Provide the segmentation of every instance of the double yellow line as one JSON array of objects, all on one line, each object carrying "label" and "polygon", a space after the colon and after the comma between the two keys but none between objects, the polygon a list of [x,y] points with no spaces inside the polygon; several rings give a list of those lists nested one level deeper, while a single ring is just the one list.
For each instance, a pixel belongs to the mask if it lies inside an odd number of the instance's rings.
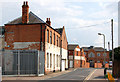
[{"label": "double yellow line", "polygon": [[109,72],[107,72],[108,76],[108,78],[109,82],[115,82],[115,80]]}]

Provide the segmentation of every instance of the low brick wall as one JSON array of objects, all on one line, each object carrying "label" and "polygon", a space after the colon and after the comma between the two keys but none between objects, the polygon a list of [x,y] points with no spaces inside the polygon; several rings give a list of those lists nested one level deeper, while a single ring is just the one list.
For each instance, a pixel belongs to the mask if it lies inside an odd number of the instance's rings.
[{"label": "low brick wall", "polygon": [[94,63],[94,68],[102,68],[102,63]]},{"label": "low brick wall", "polygon": [[109,68],[109,63],[106,63],[105,66],[105,68]]},{"label": "low brick wall", "polygon": [[87,61],[84,68],[89,68],[90,67],[90,63],[88,62]]}]

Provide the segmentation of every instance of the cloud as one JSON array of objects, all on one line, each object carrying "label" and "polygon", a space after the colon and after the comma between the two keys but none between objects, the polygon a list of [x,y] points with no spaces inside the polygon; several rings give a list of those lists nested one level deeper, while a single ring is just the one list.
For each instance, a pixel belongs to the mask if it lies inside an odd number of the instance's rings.
[{"label": "cloud", "polygon": [[[110,23],[110,19],[113,18],[115,19],[115,33],[117,30],[117,22],[115,18],[115,17],[117,14],[117,10],[116,3],[112,3],[115,1],[115,2],[118,0],[90,0],[92,1],[84,0],[46,0],[28,0],[29,2],[30,10],[34,13],[39,17],[45,21],[46,21],[46,18],[49,17],[51,18],[52,26],[53,28],[58,27],[56,28],[60,27],[65,26],[66,31],[68,40],[68,42],[73,43],[78,43],[81,45],[95,45],[93,46],[101,45],[101,42],[98,41],[103,41],[98,37],[97,33],[100,32],[106,34],[106,41],[109,41],[110,39],[111,28]],[[21,6],[24,0],[16,0],[19,2],[17,3],[13,3],[15,4],[10,6],[7,4],[11,4],[10,3],[6,3],[6,6],[8,5],[7,9],[9,10],[4,13],[4,20],[7,22],[17,17],[21,16]],[[95,25],[97,26],[85,27],[83,26],[89,26],[91,25]],[[117,32],[115,35],[115,41],[117,37]],[[11,1],[9,0],[4,0],[4,3],[6,1],[10,2]],[[107,22],[109,21],[109,23],[103,24],[101,23]],[[10,0],[13,2],[17,1],[15,0]],[[94,4],[92,5],[87,5],[89,4]],[[93,3],[89,3],[89,2],[93,2]],[[94,3],[95,1],[97,3]],[[10,13],[12,14],[8,14],[10,15],[7,14]],[[116,43],[118,41],[114,42]],[[14,13],[11,12],[16,12]],[[68,29],[71,28],[73,29]],[[80,29],[75,29],[78,28]],[[3,9],[5,9],[4,7]],[[18,5],[15,5],[16,4]],[[99,5],[96,5],[97,4]],[[17,7],[14,7],[15,6]],[[99,25],[96,25],[97,24]]]}]

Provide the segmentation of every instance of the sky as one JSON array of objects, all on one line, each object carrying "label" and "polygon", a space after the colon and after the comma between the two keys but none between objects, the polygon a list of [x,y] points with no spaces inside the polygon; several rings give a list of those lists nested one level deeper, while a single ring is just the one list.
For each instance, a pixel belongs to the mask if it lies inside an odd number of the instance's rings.
[{"label": "sky", "polygon": [[[106,48],[108,48],[108,42],[110,42],[110,49],[111,47],[111,19],[115,20],[114,21],[114,47],[117,47],[118,45],[118,0],[27,0],[29,5],[29,11],[31,11],[43,20],[46,21],[46,18],[51,18],[51,24],[53,28],[60,28],[64,26],[65,26],[66,36],[67,34],[67,39],[69,44],[79,44],[80,47],[88,47],[90,46],[103,47],[103,36],[98,35],[98,33],[101,33],[105,35],[105,40]],[[22,16],[22,5],[24,0],[0,0],[0,25],[2,25],[2,26],[8,22],[13,20],[17,18],[18,17]]]}]

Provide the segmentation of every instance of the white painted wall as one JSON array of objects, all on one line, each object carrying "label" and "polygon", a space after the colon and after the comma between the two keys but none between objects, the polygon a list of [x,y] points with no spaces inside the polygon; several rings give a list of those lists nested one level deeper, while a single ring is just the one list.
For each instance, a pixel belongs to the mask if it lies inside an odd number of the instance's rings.
[{"label": "white painted wall", "polygon": [[65,68],[68,68],[68,55],[67,50],[62,48],[62,59],[65,59]]},{"label": "white painted wall", "polygon": [[13,49],[16,49],[27,48],[31,45],[34,44],[39,44],[41,42],[15,42],[13,43],[14,47]]},{"label": "white painted wall", "polygon": [[79,48],[75,48],[76,51],[80,51],[80,49]]},{"label": "white painted wall", "polygon": [[[52,44],[46,42],[45,45],[46,43],[45,49],[46,47],[46,54],[49,53],[49,67],[47,68],[47,65],[45,65],[48,70],[52,71],[55,70],[60,70],[60,66],[58,67],[57,68],[57,63],[55,62],[55,69],[53,65],[54,62],[53,59],[54,61],[53,56],[55,53],[55,61],[57,60],[56,56],[58,55],[60,58],[60,47],[58,47]],[[52,55],[52,68],[50,68],[50,52]],[[60,64],[60,59],[58,63]],[[46,58],[47,60],[47,55]],[[46,64],[47,64],[47,63],[46,62]]]},{"label": "white painted wall", "polygon": [[73,56],[69,56],[69,59],[73,59]]},{"label": "white painted wall", "polygon": [[[75,56],[75,58],[73,59],[80,60],[85,60],[85,57],[81,56]],[[71,58],[72,58],[72,57],[71,56]]]}]

